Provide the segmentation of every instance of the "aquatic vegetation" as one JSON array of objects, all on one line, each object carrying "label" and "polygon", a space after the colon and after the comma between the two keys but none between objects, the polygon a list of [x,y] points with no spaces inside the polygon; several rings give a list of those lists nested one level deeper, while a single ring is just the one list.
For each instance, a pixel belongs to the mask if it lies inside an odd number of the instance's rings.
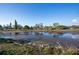
[{"label": "aquatic vegetation", "polygon": [[[55,35],[54,36],[56,38],[48,39],[44,39],[42,36],[41,38],[41,34],[43,37],[44,33],[40,34],[42,33],[35,33],[35,36],[40,36],[40,37],[36,37],[39,39],[34,39],[34,38],[30,40],[31,39],[19,39],[5,38],[0,38],[0,55],[79,55],[79,40],[74,39],[76,40],[74,40],[66,39],[66,40],[58,38],[59,34]],[[27,36],[25,33],[19,33],[21,34],[18,33],[17,35],[21,35],[25,34]],[[29,34],[31,34],[30,32]],[[51,36],[53,37],[53,35]],[[33,33],[34,35],[34,32]]]},{"label": "aquatic vegetation", "polygon": [[11,43],[0,43],[0,55],[78,55],[79,53],[79,49],[77,48],[65,48],[61,46],[47,46],[49,45],[41,47],[39,46],[26,44],[22,44],[18,43],[19,44]]}]

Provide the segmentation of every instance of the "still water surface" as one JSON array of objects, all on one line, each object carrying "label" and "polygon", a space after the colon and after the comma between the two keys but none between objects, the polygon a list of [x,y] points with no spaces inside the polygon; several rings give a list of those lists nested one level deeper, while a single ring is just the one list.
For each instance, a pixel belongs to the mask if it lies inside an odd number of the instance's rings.
[{"label": "still water surface", "polygon": [[72,39],[76,40],[77,39],[78,41],[79,37],[79,33],[65,33],[59,34],[55,33],[43,32],[25,32],[17,33],[13,33],[5,32],[7,33],[3,32],[4,33],[0,33],[0,38],[7,38],[18,39],[16,40],[20,39],[24,40],[23,39],[29,40],[28,39],[34,40],[35,39],[51,39],[58,38],[59,39],[60,38],[64,40],[72,40]]},{"label": "still water surface", "polygon": [[[28,41],[29,39],[30,42],[34,42],[35,44],[35,41],[41,41],[46,42],[50,45],[56,46],[60,45],[65,47],[69,47],[67,48],[71,47],[75,48],[79,48],[79,33],[62,33],[60,34],[56,33],[42,32],[24,32],[16,33],[2,32],[4,33],[0,33],[0,38],[10,39],[17,40],[22,40],[26,41],[24,40]],[[37,44],[36,43],[36,45],[37,45]]]}]

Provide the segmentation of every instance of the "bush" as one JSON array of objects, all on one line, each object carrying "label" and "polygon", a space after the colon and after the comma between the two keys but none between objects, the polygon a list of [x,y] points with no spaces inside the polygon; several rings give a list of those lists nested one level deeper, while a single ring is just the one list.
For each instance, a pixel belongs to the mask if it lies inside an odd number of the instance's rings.
[{"label": "bush", "polygon": [[64,53],[64,50],[62,48],[54,47],[47,47],[43,49],[44,54],[51,55],[60,55]]},{"label": "bush", "polygon": [[41,55],[39,54],[46,55],[78,55],[79,53],[79,49],[73,48],[65,48],[60,46],[56,47],[49,47],[51,46],[41,47],[39,49],[39,46],[34,46],[26,44],[21,44],[20,46],[20,43],[16,44],[16,45],[13,43],[0,43],[0,55]]},{"label": "bush", "polygon": [[0,47],[1,47],[0,52],[1,55],[26,55],[24,54],[31,55],[38,54],[38,49],[34,48],[36,47],[30,46],[25,45],[27,46],[25,46],[21,45],[23,46],[15,45],[10,43],[8,44],[1,44]]}]

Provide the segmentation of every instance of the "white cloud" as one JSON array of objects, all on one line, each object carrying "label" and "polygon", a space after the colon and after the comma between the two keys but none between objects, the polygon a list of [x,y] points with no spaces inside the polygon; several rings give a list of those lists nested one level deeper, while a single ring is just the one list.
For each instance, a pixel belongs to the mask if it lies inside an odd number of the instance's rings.
[{"label": "white cloud", "polygon": [[72,22],[78,22],[78,20],[77,19],[73,19]]},{"label": "white cloud", "polygon": [[72,22],[73,25],[79,25],[79,19],[73,19]]}]

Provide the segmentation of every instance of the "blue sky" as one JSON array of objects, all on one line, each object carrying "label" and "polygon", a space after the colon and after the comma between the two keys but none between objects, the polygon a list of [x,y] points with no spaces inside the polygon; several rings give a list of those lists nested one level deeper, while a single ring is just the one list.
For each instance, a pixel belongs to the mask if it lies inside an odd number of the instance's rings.
[{"label": "blue sky", "polygon": [[45,3],[47,4],[44,3],[40,4],[42,3],[37,4],[39,3],[35,4],[37,3],[33,4],[35,3],[26,3],[22,4],[24,3],[21,3],[17,4],[0,4],[0,23],[1,25],[8,24],[9,24],[11,21],[13,25],[14,23],[15,18],[17,20],[19,24],[32,26],[38,23],[43,23],[45,25],[53,25],[53,23],[57,22],[64,25],[71,25],[79,22],[79,4],[75,3],[76,4],[72,3],[73,4],[69,3],[70,4],[65,3],[61,4],[62,3],[57,4],[59,3],[55,4],[57,3]]}]

